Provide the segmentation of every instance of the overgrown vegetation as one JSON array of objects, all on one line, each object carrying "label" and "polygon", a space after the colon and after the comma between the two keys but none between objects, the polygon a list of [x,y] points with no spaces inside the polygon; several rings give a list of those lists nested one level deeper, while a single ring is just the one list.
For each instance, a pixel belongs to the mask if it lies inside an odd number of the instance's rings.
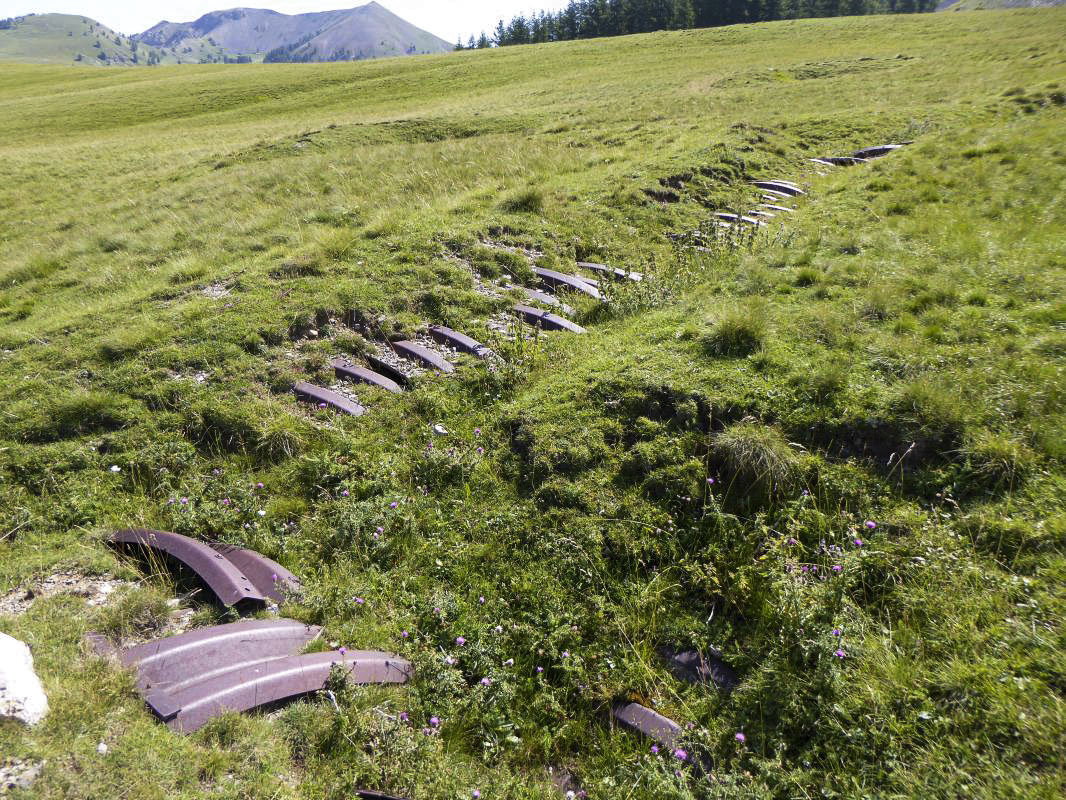
[{"label": "overgrown vegetation", "polygon": [[[43,596],[0,628],[31,643],[53,710],[39,729],[0,726],[0,753],[47,763],[28,797],[350,797],[363,786],[418,798],[552,798],[564,770],[590,798],[993,797],[1059,798],[1066,787],[1063,649],[1066,494],[1063,377],[1064,277],[1063,10],[787,22],[355,64],[163,67],[147,72],[8,67],[0,80],[0,597],[63,568],[137,581],[99,609],[72,595]],[[156,723],[124,674],[83,647],[86,630],[139,639],[163,631],[175,601],[201,625],[227,620],[225,613],[151,566],[121,560],[102,543],[107,531],[137,524],[255,548],[304,576],[306,591],[281,612],[326,627],[320,647],[386,648],[413,660],[418,678],[405,689],[336,688],[271,714],[225,717],[186,739]],[[402,396],[355,387],[369,414],[354,420],[297,404],[289,392],[296,379],[331,380],[328,360],[414,333],[425,322],[442,323],[487,341],[503,359],[495,371],[471,359],[452,377],[419,376]],[[575,260],[608,262],[645,273],[641,284],[610,286],[605,304],[568,296],[585,336],[504,337],[486,324],[513,300],[486,290],[492,277],[529,282],[531,265],[570,269]],[[810,195],[756,236],[736,236],[707,224],[713,210],[742,210],[755,175],[802,181]],[[685,725],[685,763],[608,724],[606,708],[626,697],[651,705]],[[660,649],[716,649],[740,678],[732,693],[677,680]],[[915,143],[869,165],[823,171],[808,160],[896,139]]]}]

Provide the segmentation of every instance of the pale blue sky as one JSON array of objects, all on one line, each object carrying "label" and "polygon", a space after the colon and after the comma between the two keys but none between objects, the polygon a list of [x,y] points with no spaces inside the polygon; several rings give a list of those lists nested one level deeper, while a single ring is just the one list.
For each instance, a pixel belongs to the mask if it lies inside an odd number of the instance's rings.
[{"label": "pale blue sky", "polygon": [[[287,14],[328,10],[365,5],[367,0],[250,0],[95,0],[0,0],[0,18],[25,14],[51,12],[77,14],[93,18],[113,29],[126,34],[139,33],[164,19],[175,22],[192,21],[206,12],[241,6],[270,9]],[[450,41],[495,28],[497,20],[541,9],[557,9],[566,5],[565,0],[475,0],[376,0],[382,5],[413,24]]]}]

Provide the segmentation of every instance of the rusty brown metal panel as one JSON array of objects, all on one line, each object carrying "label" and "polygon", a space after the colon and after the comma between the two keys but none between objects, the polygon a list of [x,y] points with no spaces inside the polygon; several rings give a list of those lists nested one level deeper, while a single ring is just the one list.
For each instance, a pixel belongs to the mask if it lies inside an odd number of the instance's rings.
[{"label": "rusty brown metal panel", "polygon": [[137,685],[141,690],[177,686],[204,676],[232,670],[237,665],[298,654],[319,635],[321,628],[290,619],[251,620],[199,629],[142,644],[120,652],[117,657],[124,666],[137,668]]},{"label": "rusty brown metal panel", "polygon": [[402,357],[417,361],[426,366],[446,374],[454,372],[455,367],[435,351],[415,342],[407,341],[399,341],[391,343],[392,348]]},{"label": "rusty brown metal panel", "polygon": [[852,154],[854,158],[868,159],[881,157],[905,146],[901,144],[885,144],[878,146],[874,146],[861,149]]},{"label": "rusty brown metal panel", "polygon": [[584,328],[566,319],[542,310],[521,304],[514,304],[513,311],[529,324],[534,326],[538,326],[545,330],[567,331],[574,333],[586,333]]},{"label": "rusty brown metal panel", "polygon": [[404,390],[397,382],[386,376],[367,368],[351,364],[343,358],[336,358],[331,361],[331,366],[335,371],[336,375],[353,381],[375,386],[394,393],[400,393]]},{"label": "rusty brown metal panel", "polygon": [[347,680],[356,683],[405,683],[411,675],[411,664],[395,655],[376,651],[332,651],[269,660],[258,663],[242,665],[230,671],[206,676],[202,681],[185,683],[178,691],[159,690],[147,692],[145,699],[154,712],[173,729],[187,733],[197,730],[213,718],[227,711],[243,712],[284,700],[289,700],[324,689],[334,667],[338,667],[347,673]]},{"label": "rusty brown metal panel", "polygon": [[586,294],[596,299],[600,299],[600,294],[597,288],[588,280],[572,275],[568,275],[552,270],[541,268],[533,268],[534,272],[542,283],[551,288],[556,289],[562,287]]},{"label": "rusty brown metal panel", "polygon": [[185,565],[199,576],[224,605],[233,606],[242,603],[265,604],[268,598],[232,562],[206,544],[176,533],[141,529],[128,529],[115,532],[110,540],[117,544],[136,546],[166,554]]},{"label": "rusty brown metal panel", "polygon": [[298,592],[302,587],[299,578],[283,566],[255,551],[224,544],[215,543],[210,545],[216,552],[220,553],[244,574],[262,594],[280,603],[285,600],[285,592]]},{"label": "rusty brown metal panel", "polygon": [[452,347],[458,351],[468,353],[479,358],[487,358],[493,355],[492,350],[473,338],[444,326],[435,325],[429,327],[428,331],[433,338],[442,344]]},{"label": "rusty brown metal panel", "polygon": [[672,720],[638,703],[620,703],[612,709],[612,717],[623,725],[671,748],[679,742],[681,734],[681,726]]},{"label": "rusty brown metal panel", "polygon": [[293,391],[299,399],[321,406],[325,405],[343,413],[355,416],[362,416],[365,412],[365,408],[352,400],[336,392],[306,382],[300,381],[294,387]]},{"label": "rusty brown metal panel", "polygon": [[753,185],[764,190],[793,196],[806,195],[805,191],[790,182],[778,180],[763,180],[755,181]]}]

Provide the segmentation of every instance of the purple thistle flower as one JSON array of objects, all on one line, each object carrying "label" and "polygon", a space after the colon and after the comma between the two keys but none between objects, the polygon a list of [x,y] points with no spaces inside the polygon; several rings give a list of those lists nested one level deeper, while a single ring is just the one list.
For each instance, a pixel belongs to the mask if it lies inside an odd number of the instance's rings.
[{"label": "purple thistle flower", "polygon": [[272,582],[276,583],[278,580],[278,576],[276,573],[272,573]]},{"label": "purple thistle flower", "polygon": [[432,734],[431,728],[425,727],[421,730],[425,736],[428,736]]},{"label": "purple thistle flower", "polygon": [[537,666],[536,669],[536,671],[538,674],[543,673],[544,669],[542,666]]},{"label": "purple thistle flower", "polygon": [[480,455],[484,455],[484,448],[480,446],[476,448],[476,452]]},{"label": "purple thistle flower", "polygon": [[449,655],[444,658],[446,664],[450,666],[454,666],[456,662],[455,658]]},{"label": "purple thistle flower", "polygon": [[836,658],[843,659],[846,657],[846,652],[841,649],[837,649],[834,654]]},{"label": "purple thistle flower", "polygon": [[865,527],[870,530],[877,528],[877,523],[871,520],[867,520],[865,523]]},{"label": "purple thistle flower", "polygon": [[787,544],[791,545],[795,545],[798,544],[798,540],[793,537],[791,537],[787,540]]},{"label": "purple thistle flower", "polygon": [[562,656],[563,659],[569,658],[570,654],[569,651],[563,651]]},{"label": "purple thistle flower", "polygon": [[834,628],[832,632],[832,635],[836,637],[840,637],[842,635],[842,631],[838,628]]},{"label": "purple thistle flower", "polygon": [[652,754],[656,754],[657,755],[660,751],[660,749],[658,745],[652,744],[651,749]]},{"label": "purple thistle flower", "polygon": [[479,798],[481,798],[481,794],[479,790],[477,789],[473,789],[471,793],[471,797],[475,800]]},{"label": "purple thistle flower", "polygon": [[456,644],[460,646],[464,646],[467,640],[462,636],[458,636],[455,641],[456,641]]},{"label": "purple thistle flower", "polygon": [[400,712],[399,717],[400,721],[405,723],[409,721],[409,715],[405,710],[404,712]]},{"label": "purple thistle flower", "polygon": [[323,402],[319,404],[319,408],[321,409],[325,409],[327,408],[327,404],[324,402]]},{"label": "purple thistle flower", "polygon": [[406,629],[401,632],[401,638],[405,639],[409,637],[409,633]]},{"label": "purple thistle flower", "polygon": [[390,507],[391,509],[395,509],[399,506],[397,501],[392,501],[394,502],[390,503]]},{"label": "purple thistle flower", "polygon": [[256,485],[256,488],[261,489],[265,488],[264,487],[264,483],[260,482],[259,481]]},{"label": "purple thistle flower", "polygon": [[189,503],[189,499],[186,497],[182,497],[180,501],[181,505],[186,505]]},{"label": "purple thistle flower", "polygon": [[438,728],[441,723],[439,717],[434,716],[429,719],[430,726],[434,728]]},{"label": "purple thistle flower", "polygon": [[341,656],[343,657],[346,653],[347,652],[346,647],[342,646],[341,646],[338,651]]},{"label": "purple thistle flower", "polygon": [[801,567],[801,571],[802,573],[806,573],[809,571],[809,567],[806,565],[802,565]]},{"label": "purple thistle flower", "polygon": [[475,428],[474,431],[475,436],[480,436],[482,432],[480,428]]},{"label": "purple thistle flower", "polygon": [[362,605],[365,603],[365,599],[361,597],[356,597],[354,602],[358,605]]},{"label": "purple thistle flower", "polygon": [[832,569],[834,573],[838,573],[842,572],[843,568],[841,565],[833,565]]},{"label": "purple thistle flower", "polygon": [[746,740],[746,735],[742,732],[737,732],[735,735],[735,740],[743,744]]},{"label": "purple thistle flower", "polygon": [[347,490],[343,490],[342,492],[342,496],[344,497],[348,497],[349,495],[349,491]]},{"label": "purple thistle flower", "polygon": [[483,604],[487,601],[486,600],[484,596],[479,596],[478,600],[479,604]]},{"label": "purple thistle flower", "polygon": [[687,760],[688,756],[687,752],[679,747],[678,749],[674,750],[673,754],[675,758],[681,761]]},{"label": "purple thistle flower", "polygon": [[492,681],[488,676],[484,677],[480,680],[480,684],[487,687],[491,685]]}]

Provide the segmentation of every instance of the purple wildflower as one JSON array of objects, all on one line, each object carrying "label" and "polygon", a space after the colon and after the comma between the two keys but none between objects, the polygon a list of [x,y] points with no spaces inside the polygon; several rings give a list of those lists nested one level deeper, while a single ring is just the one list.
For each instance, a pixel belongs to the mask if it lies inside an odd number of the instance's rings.
[{"label": "purple wildflower", "polygon": [[484,677],[480,680],[480,684],[487,687],[491,685],[492,681],[488,676]]},{"label": "purple wildflower", "polygon": [[430,726],[434,728],[438,728],[441,723],[439,717],[434,716],[429,719]]},{"label": "purple wildflower", "polygon": [[536,669],[536,671],[538,674],[543,673],[544,669],[542,666],[537,666]]},{"label": "purple wildflower", "polygon": [[342,646],[341,646],[338,651],[341,656],[343,657],[346,653],[347,652],[346,647]]},{"label": "purple wildflower", "polygon": [[390,503],[390,507],[391,509],[395,509],[399,506],[397,501],[392,501],[394,502]]},{"label": "purple wildflower", "polygon": [[504,662],[504,666],[513,666],[514,664],[514,660],[513,658],[509,658]]},{"label": "purple wildflower", "polygon": [[839,574],[843,569],[842,565],[834,565],[832,568],[833,572]]},{"label": "purple wildflower", "polygon": [[180,501],[181,505],[186,505],[190,502],[189,501],[187,497],[182,497]]},{"label": "purple wildflower", "polygon": [[471,793],[471,797],[475,800],[479,798],[481,798],[481,794],[479,790],[477,789],[473,789]]},{"label": "purple wildflower", "polygon": [[362,605],[365,603],[365,599],[361,597],[356,597],[354,602],[358,605]]},{"label": "purple wildflower", "polygon": [[409,637],[409,633],[406,629],[401,632],[401,637],[405,639]]},{"label": "purple wildflower", "polygon": [[838,628],[834,628],[832,632],[832,635],[836,637],[840,637],[842,635],[842,631]]},{"label": "purple wildflower", "polygon": [[256,488],[261,489],[265,488],[264,487],[264,483],[260,482],[259,481],[256,485]]},{"label": "purple wildflower", "polygon": [[278,580],[278,576],[276,573],[272,573],[272,582],[276,583]]},{"label": "purple wildflower", "polygon": [[409,721],[409,715],[405,710],[404,712],[400,712],[399,717],[400,721],[405,723]]},{"label": "purple wildflower", "polygon": [[737,732],[735,735],[735,740],[743,744],[746,740],[746,735],[742,732]]},{"label": "purple wildflower", "polygon": [[478,600],[479,604],[483,604],[487,601],[486,600],[484,596],[479,596]]},{"label": "purple wildflower", "polygon": [[873,530],[877,527],[877,523],[871,520],[867,520],[865,523],[865,527],[869,530]]},{"label": "purple wildflower", "polygon": [[348,497],[349,495],[349,491],[347,490],[343,490],[342,492],[342,496],[344,497]]},{"label": "purple wildflower", "polygon": [[461,636],[458,636],[455,641],[457,645],[461,646],[465,645],[466,641],[465,637]]},{"label": "purple wildflower", "polygon": [[846,657],[846,652],[841,649],[837,649],[834,654],[836,658],[843,659]]},{"label": "purple wildflower", "polygon": [[651,746],[651,750],[652,754],[656,754],[657,755],[660,751],[660,749],[658,745],[653,745]]},{"label": "purple wildflower", "polygon": [[675,758],[681,761],[687,760],[688,756],[687,752],[680,748],[674,750],[673,754]]}]

